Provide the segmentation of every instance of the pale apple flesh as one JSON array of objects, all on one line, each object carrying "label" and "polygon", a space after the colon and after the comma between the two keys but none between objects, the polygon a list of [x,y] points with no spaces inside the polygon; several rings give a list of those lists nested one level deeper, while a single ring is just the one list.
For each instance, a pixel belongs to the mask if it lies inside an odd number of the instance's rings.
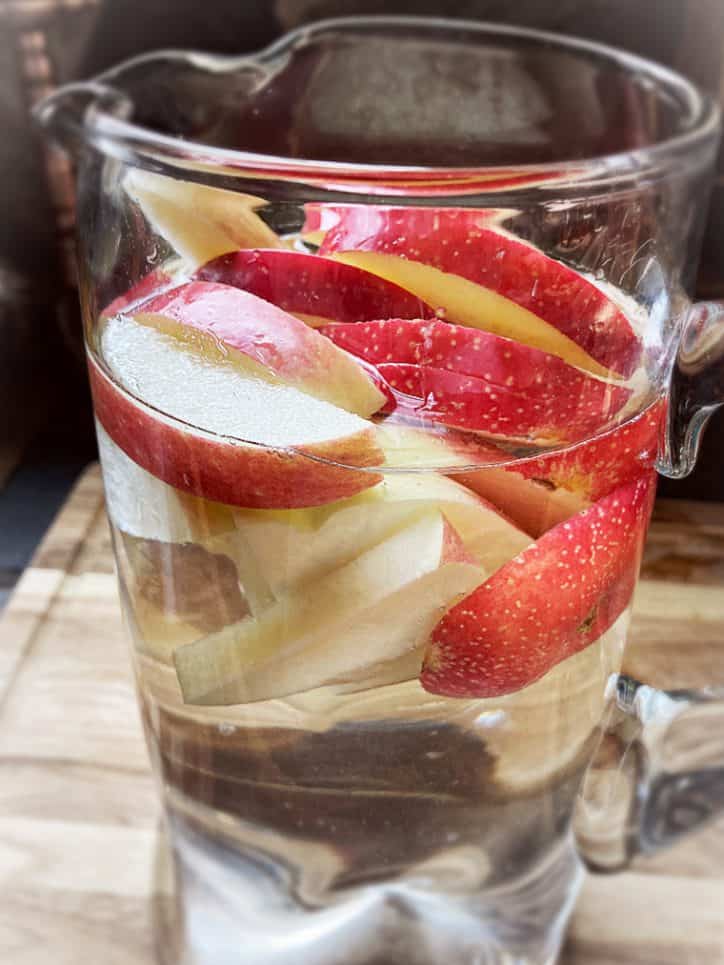
[{"label": "pale apple flesh", "polygon": [[379,543],[424,514],[439,510],[454,528],[468,553],[486,573],[491,574],[531,543],[530,538],[490,504],[454,481],[436,474],[389,473],[374,487],[355,497],[324,507],[271,514],[263,511],[238,511],[234,513],[236,531],[244,541],[255,569],[278,597],[320,579]]},{"label": "pale apple flesh", "polygon": [[253,294],[228,285],[194,280],[149,299],[137,307],[133,316],[134,320],[185,342],[209,364],[232,364],[243,376],[269,380],[274,377],[313,396],[365,417],[379,410],[386,399],[361,365],[303,322]]},{"label": "pale apple flesh", "polygon": [[483,579],[483,571],[469,559],[456,533],[439,512],[427,514],[322,580],[280,600],[257,620],[246,620],[177,650],[173,655],[186,702],[213,705],[265,700],[319,687],[364,666],[397,658],[416,649],[426,639],[443,610],[465,595]]},{"label": "pale apple flesh", "polygon": [[277,247],[284,244],[255,212],[267,203],[261,198],[173,178],[133,168],[126,175],[123,185],[128,196],[138,205],[153,228],[184,260],[190,268],[195,268],[226,252],[243,247]]}]

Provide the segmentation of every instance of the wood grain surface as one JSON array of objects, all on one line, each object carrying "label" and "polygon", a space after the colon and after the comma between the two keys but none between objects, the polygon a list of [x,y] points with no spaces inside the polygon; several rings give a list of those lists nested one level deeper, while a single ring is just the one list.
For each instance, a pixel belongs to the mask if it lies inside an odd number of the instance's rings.
[{"label": "wood grain surface", "polygon": [[[0,962],[4,965],[74,965],[91,961],[107,965],[153,965],[150,913],[157,805],[140,728],[118,606],[99,472],[94,466],[85,473],[24,574],[0,622]],[[719,821],[668,851],[639,861],[624,875],[589,877],[576,910],[562,962],[574,965],[724,965],[724,821]],[[664,501],[658,505],[637,600],[627,671],[658,685],[685,686],[724,680],[724,506]]]}]

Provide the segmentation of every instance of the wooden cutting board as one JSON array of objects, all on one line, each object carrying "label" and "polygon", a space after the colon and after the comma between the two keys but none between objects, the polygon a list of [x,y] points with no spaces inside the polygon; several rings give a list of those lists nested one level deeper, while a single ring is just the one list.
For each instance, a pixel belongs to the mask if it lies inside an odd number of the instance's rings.
[{"label": "wooden cutting board", "polygon": [[[118,606],[99,471],[93,466],[82,477],[21,580],[0,622],[0,962],[4,965],[153,965],[150,915],[157,806],[141,733]],[[638,862],[623,875],[588,878],[575,915],[563,959],[565,965],[724,965],[724,819],[667,852]],[[643,580],[638,595],[627,671],[656,685],[681,686],[724,680],[724,505],[660,502],[650,536]]]}]

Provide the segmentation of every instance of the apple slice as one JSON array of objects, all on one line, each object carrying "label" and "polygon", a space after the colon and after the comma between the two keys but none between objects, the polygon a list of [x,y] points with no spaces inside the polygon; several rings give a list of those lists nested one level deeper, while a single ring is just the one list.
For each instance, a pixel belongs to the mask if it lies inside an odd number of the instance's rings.
[{"label": "apple slice", "polygon": [[448,319],[507,336],[556,355],[581,368],[600,375],[609,370],[626,377],[637,368],[642,346],[625,313],[597,287],[571,268],[545,255],[537,248],[485,223],[484,213],[468,209],[415,208],[367,208],[358,205],[341,212],[339,222],[328,231],[319,252],[375,272],[413,292],[437,310],[444,310]]},{"label": "apple slice", "polygon": [[322,257],[284,249],[265,250],[239,250],[222,256],[198,269],[197,277],[205,280],[224,283],[248,291],[290,313],[306,318],[313,318],[316,326],[325,321],[354,322],[393,317],[412,318],[428,318],[434,316],[432,310],[416,296],[374,274]]},{"label": "apple slice", "polygon": [[557,357],[501,336],[434,319],[387,318],[363,323],[335,323],[320,328],[320,332],[347,351],[375,365],[387,363],[404,363],[431,366],[483,379],[491,384],[521,392],[536,392],[545,383],[554,383],[561,396],[572,394],[579,395],[607,390],[620,409],[630,397],[632,392],[619,384],[606,382],[570,366]]},{"label": "apple slice", "polygon": [[446,615],[435,628],[424,662],[420,683],[430,692],[447,696],[494,697],[520,690],[542,677],[553,666],[597,640],[628,605],[634,588],[656,485],[655,473],[651,472],[634,481],[622,485],[591,507],[557,526],[496,573]]},{"label": "apple slice", "polygon": [[188,495],[168,485],[144,470],[115,445],[100,423],[96,420],[96,431],[108,516],[116,528],[132,537],[174,543],[197,542],[205,543],[234,529],[234,516],[229,507]]},{"label": "apple slice", "polygon": [[557,356],[570,364],[601,377],[608,377],[609,372],[574,342],[528,310],[516,305],[501,295],[458,276],[398,256],[373,252],[345,252],[331,256],[342,262],[374,273],[418,296],[433,308],[438,315],[450,321],[506,337]]},{"label": "apple slice", "polygon": [[443,429],[438,435],[412,426],[383,424],[378,430],[378,441],[385,453],[386,465],[398,468],[436,468],[483,497],[533,537],[537,537],[612,491],[616,487],[637,477],[653,467],[658,449],[661,422],[665,414],[665,403],[659,400],[635,417],[598,436],[570,448],[533,457],[515,459],[511,454],[486,441]]},{"label": "apple slice", "polygon": [[[579,390],[577,395],[565,391],[565,386],[545,379],[519,391],[472,376],[432,366],[397,363],[383,363],[377,369],[394,392],[392,410],[396,416],[477,432],[511,442],[557,445],[576,441],[604,427],[620,409],[629,391],[592,379],[575,380],[574,376],[567,380]],[[554,375],[542,369],[540,375]]]},{"label": "apple slice", "polygon": [[[413,426],[386,423],[378,429],[378,440],[384,451],[386,464],[398,468],[436,469],[447,473],[451,479],[477,493],[501,511],[526,533],[536,538],[558,523],[564,521],[589,504],[583,493],[557,487],[546,479],[526,478],[515,471],[517,464],[511,455],[486,442],[452,434],[440,436]],[[467,469],[462,467],[477,466],[481,468]]]},{"label": "apple slice", "polygon": [[130,288],[114,299],[100,311],[100,318],[126,311],[157,293],[170,286],[173,280],[173,271],[171,266],[167,264],[149,272]]},{"label": "apple slice", "polygon": [[374,427],[361,418],[292,388],[242,376],[232,363],[221,359],[212,363],[191,351],[187,343],[122,315],[107,320],[100,336],[100,352],[113,378],[108,376],[92,356],[88,361],[97,417],[110,437],[130,458],[159,479],[187,493],[231,505],[255,508],[294,508],[324,504],[362,491],[380,482],[380,475],[363,468],[380,464],[383,457],[376,444]]},{"label": "apple slice", "polygon": [[321,246],[328,231],[339,222],[341,216],[339,212],[344,211],[344,207],[313,202],[304,205],[305,220],[300,233],[302,240],[312,245]]},{"label": "apple slice", "polygon": [[593,378],[552,355],[491,334],[439,321],[392,319],[361,324],[333,324],[319,330],[343,349],[376,365],[391,387],[418,400],[397,399],[399,408],[421,419],[517,440],[553,443],[574,441],[606,425],[631,397],[630,389]]},{"label": "apple slice", "polygon": [[264,199],[165,176],[132,168],[125,176],[123,184],[125,191],[140,207],[149,223],[190,266],[196,267],[226,252],[243,247],[278,247],[284,244],[256,213],[255,209],[266,205]]},{"label": "apple slice", "polygon": [[[618,486],[635,478],[653,467],[658,449],[661,420],[665,413],[665,404],[659,400],[636,417],[604,433],[571,448],[513,462],[501,468],[484,468],[455,475],[457,480],[497,506],[527,532],[536,537],[609,493]],[[492,453],[488,449],[486,458],[493,463]]]},{"label": "apple slice", "polygon": [[387,399],[363,368],[352,358],[303,322],[253,294],[228,285],[194,280],[149,299],[138,307],[133,317],[139,323],[157,328],[161,332],[187,342],[192,349],[211,363],[226,362],[246,377],[268,378],[267,372],[308,394],[365,417],[379,410]]},{"label": "apple slice", "polygon": [[442,611],[467,593],[482,580],[481,570],[469,562],[459,539],[440,513],[430,513],[322,580],[284,598],[255,620],[250,618],[175,651],[174,659],[185,702],[205,705],[241,703],[285,696],[320,687],[357,669],[396,659],[416,649],[427,637]]},{"label": "apple slice", "polygon": [[[112,440],[96,419],[96,431],[109,519],[120,532],[124,541],[133,540],[179,548],[186,545],[230,558],[236,569],[236,579],[241,585],[244,597],[252,614],[259,613],[274,600],[270,587],[254,563],[253,558],[241,535],[236,531],[234,514],[230,507],[185,493],[161,481],[132,460]],[[144,559],[151,558],[157,551],[149,548]],[[172,580],[174,569],[168,569],[167,577]],[[159,618],[153,615],[149,618],[157,623]]]},{"label": "apple slice", "polygon": [[263,511],[239,511],[234,514],[238,531],[248,547],[256,569],[277,597],[320,579],[391,536],[424,514],[439,510],[452,525],[469,553],[488,575],[530,545],[530,538],[489,504],[456,482],[436,474],[388,474],[380,484],[360,495],[329,506],[271,514]]}]

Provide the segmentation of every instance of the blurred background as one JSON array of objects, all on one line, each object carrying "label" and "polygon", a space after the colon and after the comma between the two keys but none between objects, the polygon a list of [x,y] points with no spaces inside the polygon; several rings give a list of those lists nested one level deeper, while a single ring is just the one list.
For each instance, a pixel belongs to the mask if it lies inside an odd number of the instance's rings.
[{"label": "blurred background", "polygon": [[[358,14],[402,14],[435,15],[523,24],[594,39],[626,48],[676,68],[724,101],[724,0],[516,0],[352,0],[129,0],[0,0],[0,182],[3,194],[0,245],[0,605],[79,472],[96,455],[81,343],[81,329],[74,277],[72,172],[66,157],[43,143],[28,114],[34,102],[61,84],[88,77],[131,55],[162,47],[187,47],[225,53],[243,53],[266,45],[285,30],[325,17]],[[660,492],[669,497],[724,500],[724,414],[712,421],[698,470],[685,482],[663,481]],[[696,295],[701,298],[724,297],[724,151],[715,184]]]}]

